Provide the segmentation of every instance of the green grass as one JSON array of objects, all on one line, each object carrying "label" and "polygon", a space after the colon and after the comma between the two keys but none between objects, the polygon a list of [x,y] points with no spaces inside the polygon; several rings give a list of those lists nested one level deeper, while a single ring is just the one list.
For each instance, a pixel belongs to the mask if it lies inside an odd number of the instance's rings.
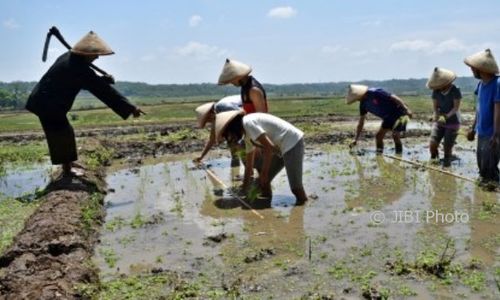
[{"label": "green grass", "polygon": [[28,218],[35,210],[39,204],[38,202],[24,202],[9,198],[7,199],[0,199],[0,254],[12,243],[13,239],[18,232],[22,230],[24,223]]},{"label": "green grass", "polygon": [[[141,108],[148,114],[138,119],[132,120],[123,120],[109,109],[105,108],[81,111],[73,111],[69,114],[77,116],[71,122],[75,128],[80,128],[102,126],[127,125],[152,124],[187,122],[195,123],[195,116],[194,109],[204,102],[177,102],[164,104],[145,106]],[[357,104],[347,105],[342,97],[336,98],[292,99],[269,99],[269,106],[270,112],[281,117],[314,116],[325,116],[331,114],[350,116],[355,116],[359,114],[359,108]],[[27,113],[10,113],[2,114],[0,121],[0,132],[12,132],[17,131],[40,130],[41,128],[37,117],[32,114]],[[432,115],[432,103],[429,97],[421,96],[408,96],[403,98],[414,112],[420,114],[424,113]],[[471,99],[465,98],[462,104],[462,111],[470,111],[474,108]]]},{"label": "green grass", "polygon": [[41,162],[48,153],[47,147],[44,143],[40,142],[35,142],[24,145],[9,143],[0,143],[0,177],[4,174],[5,170],[5,166],[7,163],[19,165],[28,164],[36,162]]}]

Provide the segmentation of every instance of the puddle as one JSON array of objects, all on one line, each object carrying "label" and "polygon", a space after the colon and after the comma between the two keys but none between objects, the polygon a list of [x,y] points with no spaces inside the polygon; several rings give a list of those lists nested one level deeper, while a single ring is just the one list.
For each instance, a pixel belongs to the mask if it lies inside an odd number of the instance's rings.
[{"label": "puddle", "polygon": [[27,166],[21,166],[7,165],[5,168],[5,173],[0,178],[0,199],[4,197],[15,198],[30,194],[34,192],[38,189],[43,189],[48,183],[50,178],[50,174],[52,170],[52,165],[48,161],[44,163],[37,163]]},{"label": "puddle", "polygon": [[[273,199],[271,208],[258,210],[263,220],[226,193],[221,194],[220,186],[203,170],[194,169],[189,159],[146,165],[136,169],[119,170],[107,176],[108,187],[114,191],[106,196],[107,216],[101,244],[96,251],[96,259],[105,279],[114,278],[120,274],[135,274],[160,268],[188,272],[203,273],[217,283],[229,276],[245,277],[263,288],[258,297],[273,295],[301,296],[310,289],[342,290],[356,285],[356,279],[382,283],[393,289],[402,285],[418,293],[419,297],[445,299],[457,294],[470,295],[471,291],[463,285],[455,284],[448,288],[437,287],[431,282],[389,276],[384,265],[397,251],[408,261],[414,261],[421,251],[443,243],[450,238],[454,241],[455,261],[466,262],[473,258],[481,260],[486,267],[486,290],[494,296],[493,266],[499,266],[499,240],[500,220],[485,213],[483,203],[499,203],[500,194],[484,192],[472,183],[437,172],[415,168],[408,164],[369,152],[361,156],[351,155],[344,149],[307,149],[304,164],[304,185],[307,193],[313,196],[305,207],[293,207],[295,200],[289,189],[285,171],[281,172],[273,181]],[[476,177],[475,153],[467,148],[457,148],[456,154],[462,159],[453,163],[450,171],[472,179]],[[243,168],[229,168],[229,158],[219,158],[209,161],[211,171],[226,184],[240,184],[235,178],[242,174]],[[429,158],[427,148],[423,142],[406,147],[402,158],[425,161]],[[206,239],[223,233],[226,238],[217,243]],[[351,271],[342,273],[339,265],[348,264]],[[456,211],[461,218],[449,219]],[[374,219],[375,212],[384,219]],[[439,213],[448,219],[441,221]],[[374,274],[366,280],[365,274]],[[428,216],[433,212],[438,216]]]}]

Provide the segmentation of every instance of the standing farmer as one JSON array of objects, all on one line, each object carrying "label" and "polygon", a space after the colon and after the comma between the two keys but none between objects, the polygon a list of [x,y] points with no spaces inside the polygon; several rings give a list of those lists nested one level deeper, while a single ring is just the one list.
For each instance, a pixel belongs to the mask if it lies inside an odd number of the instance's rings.
[{"label": "standing farmer", "polygon": [[468,134],[468,139],[473,142],[476,132],[478,136],[477,147],[477,161],[481,180],[485,183],[494,183],[496,186],[499,182],[499,172],[498,165],[500,158],[500,85],[498,78],[499,68],[489,48],[465,58],[464,62],[470,67],[474,77],[480,80],[475,93],[477,96],[477,106],[475,120]]},{"label": "standing farmer", "polygon": [[34,88],[29,97],[25,108],[39,117],[48,144],[51,160],[54,165],[62,164],[63,176],[83,175],[81,171],[72,167],[77,158],[77,151],[74,131],[66,116],[70,110],[78,93],[83,89],[88,90],[124,119],[128,118],[131,114],[135,117],[139,117],[143,112],[131,103],[116,90],[112,87],[107,79],[99,76],[90,68],[89,64],[102,55],[110,55],[114,53],[104,41],[91,31],[86,35],[69,51],[61,55],[44,75]]},{"label": "standing farmer", "polygon": [[462,96],[459,88],[452,83],[456,78],[455,73],[446,69],[436,67],[430,77],[426,85],[429,89],[433,90],[432,97],[434,114],[433,118],[434,124],[432,130],[430,141],[430,152],[432,160],[437,160],[439,156],[438,148],[441,141],[444,137],[444,158],[443,165],[448,168],[451,164],[452,156],[452,150],[456,140],[460,126],[460,121],[458,116],[459,112],[460,103]]},{"label": "standing farmer", "polygon": [[241,97],[243,105],[243,109],[246,114],[257,112],[268,113],[268,107],[266,93],[263,87],[254,77],[250,75],[252,68],[245,64],[234,60],[226,59],[223,69],[219,77],[218,83],[219,85],[232,84],[235,86],[241,87]]},{"label": "standing farmer", "polygon": [[406,125],[412,113],[406,105],[398,96],[391,94],[380,88],[369,88],[365,85],[351,84],[346,97],[346,103],[351,104],[356,101],[360,101],[359,109],[360,111],[360,116],[354,141],[350,144],[350,148],[356,145],[364,126],[365,119],[368,112],[372,113],[383,120],[380,128],[376,135],[376,149],[377,153],[383,153],[384,144],[383,139],[388,131],[392,131],[392,134],[395,145],[395,151],[398,155],[402,153],[402,145],[400,137],[400,133],[406,131]]}]

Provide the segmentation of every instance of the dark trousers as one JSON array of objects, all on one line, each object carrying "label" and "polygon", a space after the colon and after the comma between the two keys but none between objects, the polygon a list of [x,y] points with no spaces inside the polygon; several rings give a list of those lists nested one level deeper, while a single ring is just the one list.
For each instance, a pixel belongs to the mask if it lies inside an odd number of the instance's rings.
[{"label": "dark trousers", "polygon": [[69,163],[77,160],[77,152],[74,131],[65,114],[53,114],[49,115],[40,115],[39,118],[45,134],[49,149],[52,165]]},{"label": "dark trousers", "polygon": [[499,146],[492,148],[490,144],[490,137],[478,137],[477,150],[476,152],[477,156],[477,161],[481,178],[485,180],[490,181],[499,182],[499,171],[498,166],[500,159],[500,151]]}]

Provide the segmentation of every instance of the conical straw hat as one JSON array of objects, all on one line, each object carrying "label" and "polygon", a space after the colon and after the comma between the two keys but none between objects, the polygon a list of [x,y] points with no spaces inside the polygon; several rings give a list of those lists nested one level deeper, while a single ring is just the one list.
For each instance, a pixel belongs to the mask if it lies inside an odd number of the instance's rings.
[{"label": "conical straw hat", "polygon": [[426,84],[427,88],[431,89],[433,90],[442,88],[453,82],[456,78],[456,74],[453,71],[442,68],[440,68],[436,67],[432,73]]},{"label": "conical straw hat", "polygon": [[218,84],[221,85],[227,84],[236,78],[241,77],[248,75],[252,71],[251,67],[241,62],[239,62],[235,60],[230,59],[226,59],[226,61],[224,65],[218,80]]},{"label": "conical straw hat", "polygon": [[195,110],[197,114],[197,120],[199,128],[204,128],[207,122],[210,115],[210,113],[213,109],[215,102],[211,102],[198,106]]},{"label": "conical straw hat", "polygon": [[486,50],[476,53],[464,59],[464,63],[471,67],[473,67],[483,72],[491,74],[499,74],[499,69],[497,64],[490,49],[486,49]]},{"label": "conical straw hat", "polygon": [[216,140],[219,144],[222,140],[222,135],[229,124],[234,118],[240,115],[242,115],[245,113],[241,110],[236,110],[232,111],[229,111],[223,112],[216,114],[215,125],[215,132]]},{"label": "conical straw hat", "polygon": [[95,33],[91,31],[83,37],[79,42],[77,42],[71,50],[71,52],[81,55],[109,55],[114,54],[113,50]]},{"label": "conical straw hat", "polygon": [[361,99],[366,93],[368,91],[368,87],[364,85],[355,84],[351,84],[350,86],[349,84],[348,92],[346,98],[346,103],[349,104]]}]

